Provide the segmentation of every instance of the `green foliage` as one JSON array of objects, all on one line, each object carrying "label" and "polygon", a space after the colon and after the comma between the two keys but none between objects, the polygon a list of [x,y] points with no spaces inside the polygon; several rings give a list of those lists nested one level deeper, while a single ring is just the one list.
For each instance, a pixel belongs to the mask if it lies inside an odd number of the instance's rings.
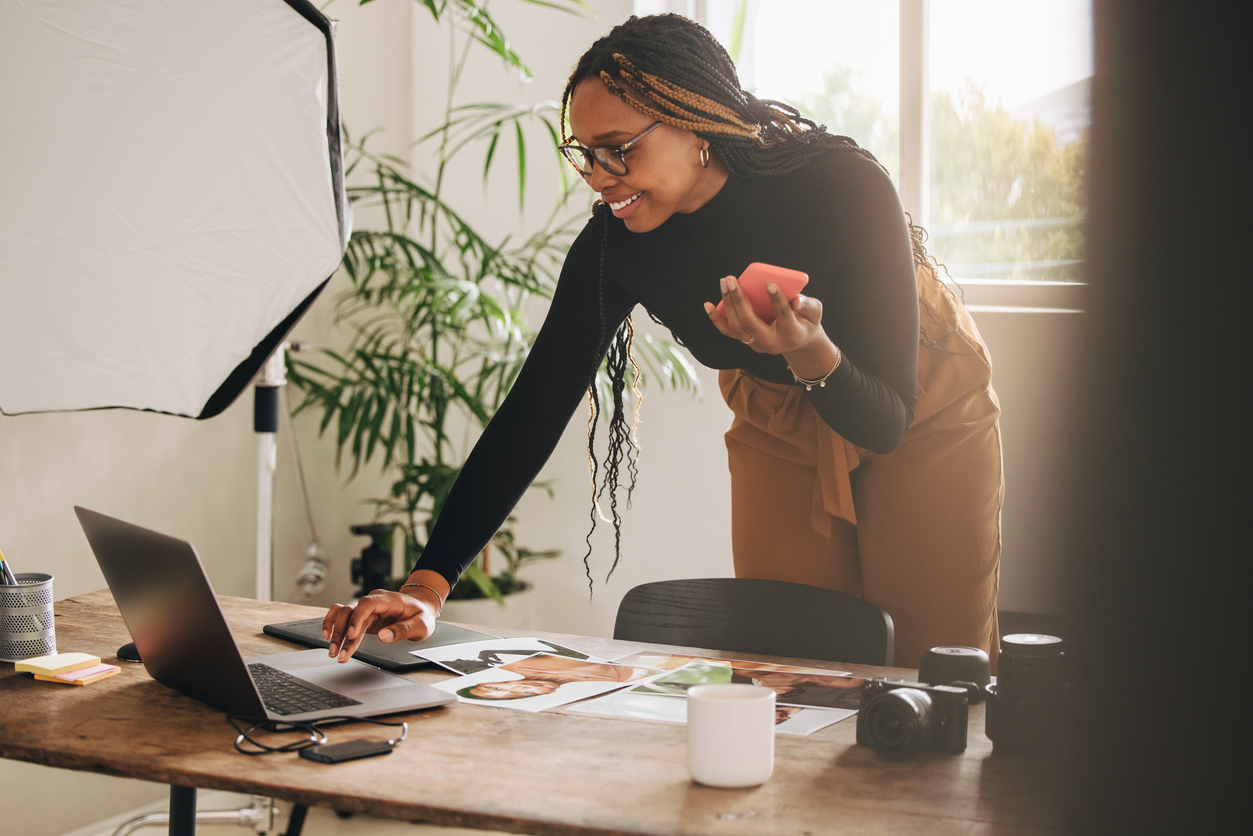
[{"label": "green foliage", "polygon": [[[518,545],[510,525],[506,524],[494,537],[479,559],[467,569],[463,576],[471,584],[460,584],[449,596],[449,600],[486,597],[502,600],[503,596],[522,590],[526,584],[517,576],[520,570],[530,564],[558,556],[561,552],[553,550],[536,552]],[[492,575],[492,566],[497,555],[504,561],[504,568]]]},{"label": "green foliage", "polygon": [[739,64],[740,54],[743,46],[749,0],[739,0],[733,21],[731,37],[728,51],[733,63]]},{"label": "green foliage", "polygon": [[[1083,216],[1087,136],[1059,148],[1054,129],[1037,121],[1029,122],[1016,119],[1001,107],[988,107],[981,91],[969,86],[959,101],[946,92],[932,95],[932,174],[931,219],[934,225],[957,225],[956,233],[937,240],[934,248],[943,262],[968,265],[967,276],[980,264],[1005,265],[982,274],[1008,278],[1045,278],[1059,280],[1077,277],[1075,262],[1083,259],[1083,235],[1077,220]],[[1014,219],[1035,219],[1035,224],[1004,224]],[[961,235],[961,224],[976,231]]]},{"label": "green foliage", "polygon": [[[485,45],[511,67],[525,68],[481,3],[470,0],[418,0],[449,29],[455,63],[450,79],[443,124],[420,141],[438,141],[438,161],[431,177],[414,176],[404,160],[371,152],[368,135],[345,143],[348,192],[356,211],[372,209],[384,219],[380,227],[353,231],[342,263],[351,285],[336,301],[336,322],[352,334],[344,351],[322,349],[312,358],[288,354],[288,379],[304,393],[297,409],[321,412],[320,433],[334,432],[337,467],[350,461],[352,477],[370,462],[395,476],[387,495],[371,500],[376,520],[395,522],[403,528],[410,559],[419,557],[469,450],[453,440],[465,427],[485,427],[517,377],[534,337],[524,318],[529,300],[550,295],[570,242],[584,220],[564,211],[573,192],[555,148],[559,141],[553,104],[531,106],[490,103],[455,106],[456,87],[474,43]],[[446,167],[457,153],[475,144],[487,144],[483,171],[486,178],[502,134],[517,142],[519,193],[525,190],[527,157],[522,124],[536,119],[544,125],[554,148],[546,149],[566,183],[546,222],[523,242],[492,241],[466,221],[441,195]],[[517,544],[510,519],[457,587],[460,598],[475,591],[497,599],[521,586],[516,573],[529,563],[555,556],[558,552],[530,550]],[[695,388],[695,372],[681,350],[665,340],[644,340],[643,360],[666,388]],[[587,10],[582,0],[524,1],[564,11]],[[499,555],[494,576],[489,567],[492,554]]]},{"label": "green foliage", "polygon": [[896,172],[899,153],[899,129],[897,119],[887,117],[882,100],[856,90],[857,72],[847,65],[837,64],[824,75],[820,91],[802,94],[793,104],[806,116],[821,125],[825,125],[830,133],[850,137],[873,154],[891,172]]},{"label": "green foliage", "polygon": [[[1084,213],[1087,133],[1074,142],[1059,146],[1054,129],[1039,122],[1017,119],[1000,106],[989,106],[981,90],[970,84],[959,98],[945,92],[932,93],[931,142],[931,214],[933,255],[957,270],[957,277],[990,276],[999,278],[1076,279],[1084,250],[1080,221]],[[825,75],[821,91],[801,95],[795,103],[800,110],[834,133],[848,135],[876,155],[891,173],[896,170],[899,153],[898,121],[885,114],[882,100],[857,90],[855,72],[839,64]]]},{"label": "green foliage", "polygon": [[[476,42],[484,46],[504,60],[507,65],[516,68],[526,77],[529,73],[521,59],[512,49],[500,28],[490,16],[487,9],[488,1],[478,2],[474,0],[415,0],[427,8],[437,22],[452,18],[461,22],[461,28]],[[584,0],[520,0],[534,5],[574,14],[590,15],[594,9]],[[366,5],[374,0],[359,0],[359,5]]]},{"label": "green foliage", "polygon": [[405,531],[408,553],[417,558],[468,453],[453,442],[454,428],[466,424],[485,426],[507,393],[528,353],[532,336],[522,313],[530,297],[549,294],[572,234],[571,224],[549,224],[518,246],[490,244],[437,194],[414,182],[400,162],[369,152],[367,138],[350,146],[349,170],[367,172],[370,180],[349,189],[355,207],[381,206],[385,222],[383,228],[354,230],[343,263],[352,286],[337,299],[336,320],[351,330],[352,337],[345,351],[322,350],[313,360],[297,354],[289,358],[289,379],[305,393],[299,409],[320,409],[322,433],[334,429],[338,465],[350,461],[353,475],[371,461],[397,475],[387,496],[372,500],[376,519],[398,521]]}]

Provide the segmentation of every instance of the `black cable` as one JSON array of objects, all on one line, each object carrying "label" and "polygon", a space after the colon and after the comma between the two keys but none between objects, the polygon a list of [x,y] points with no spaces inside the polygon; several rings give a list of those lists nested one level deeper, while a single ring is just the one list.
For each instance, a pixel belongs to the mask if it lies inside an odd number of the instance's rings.
[{"label": "black cable", "polygon": [[[328,739],[313,723],[277,721],[267,719],[227,714],[227,720],[238,733],[234,743],[235,749],[242,754],[253,756],[280,752],[294,752],[307,747],[326,743]],[[297,730],[309,735],[302,739],[278,746],[272,746],[253,737],[260,732],[279,734]],[[244,742],[253,745],[253,749],[245,748]],[[245,727],[240,724],[252,724]]]},{"label": "black cable", "polygon": [[[266,754],[295,752],[316,745],[326,744],[329,739],[320,728],[323,724],[347,721],[369,723],[382,726],[397,727],[401,729],[400,737],[385,741],[393,749],[407,738],[408,722],[390,722],[369,718],[338,715],[320,718],[312,721],[287,721],[227,714],[226,718],[238,734],[234,743],[234,748],[242,754],[253,756]],[[308,736],[279,746],[273,746],[255,738],[258,733],[281,734],[298,730]],[[255,748],[245,748],[245,742]]]}]

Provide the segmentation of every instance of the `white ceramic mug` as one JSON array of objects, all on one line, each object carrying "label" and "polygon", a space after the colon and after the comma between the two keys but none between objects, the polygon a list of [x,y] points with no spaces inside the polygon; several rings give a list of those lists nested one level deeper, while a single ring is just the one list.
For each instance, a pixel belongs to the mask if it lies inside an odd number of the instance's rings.
[{"label": "white ceramic mug", "polygon": [[748,787],[763,784],[772,775],[774,759],[775,691],[765,687],[747,684],[711,684],[691,687],[687,693],[687,717],[689,768],[693,779],[698,783],[714,787]]}]

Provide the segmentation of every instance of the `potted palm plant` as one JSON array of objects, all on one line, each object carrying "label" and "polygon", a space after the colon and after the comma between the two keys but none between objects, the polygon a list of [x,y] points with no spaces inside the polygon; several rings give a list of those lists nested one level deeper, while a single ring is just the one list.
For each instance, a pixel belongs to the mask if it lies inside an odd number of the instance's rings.
[{"label": "potted palm plant", "polygon": [[[350,460],[352,476],[373,461],[394,478],[387,496],[372,499],[375,521],[395,523],[403,529],[408,564],[421,555],[425,542],[469,450],[453,441],[460,428],[487,425],[526,360],[533,336],[524,316],[529,300],[550,295],[567,248],[585,215],[570,205],[577,185],[568,178],[554,147],[560,142],[554,103],[533,106],[492,103],[456,104],[457,83],[476,43],[523,73],[526,69],[481,4],[466,0],[423,4],[448,30],[458,63],[451,74],[442,125],[420,140],[438,144],[434,171],[414,173],[404,160],[371,152],[368,135],[346,143],[349,195],[355,206],[383,219],[381,227],[354,229],[342,264],[351,285],[336,299],[336,322],[351,334],[346,348],[289,356],[288,380],[304,393],[297,409],[321,412],[320,432],[335,437],[337,467]],[[526,188],[526,148],[522,124],[530,119],[545,126],[554,148],[550,156],[562,181],[558,198],[544,225],[522,242],[494,241],[473,227],[444,197],[446,167],[457,153],[477,144],[485,148],[483,170],[486,178],[502,136],[516,140],[519,194]],[[529,563],[558,555],[554,550],[531,550],[516,543],[512,517],[455,588],[453,600],[479,597],[499,602],[527,587],[517,574]],[[698,391],[699,383],[690,360],[674,343],[645,336],[637,344],[641,359],[662,386]],[[569,12],[588,8],[581,0],[522,0]]]}]

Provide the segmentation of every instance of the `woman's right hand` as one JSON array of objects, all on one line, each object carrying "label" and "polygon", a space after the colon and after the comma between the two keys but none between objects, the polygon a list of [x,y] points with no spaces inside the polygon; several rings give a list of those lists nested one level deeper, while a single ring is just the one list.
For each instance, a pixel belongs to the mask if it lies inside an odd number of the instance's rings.
[{"label": "woman's right hand", "polygon": [[447,592],[437,593],[439,589],[448,587],[447,581],[428,569],[409,578],[412,583],[430,584],[427,586],[406,586],[404,593],[387,590],[375,590],[359,599],[355,605],[333,604],[323,620],[323,638],[330,642],[329,655],[344,663],[351,657],[367,634],[377,634],[382,641],[391,642],[403,640],[420,641],[433,634],[441,606],[441,601],[446,600]]}]

